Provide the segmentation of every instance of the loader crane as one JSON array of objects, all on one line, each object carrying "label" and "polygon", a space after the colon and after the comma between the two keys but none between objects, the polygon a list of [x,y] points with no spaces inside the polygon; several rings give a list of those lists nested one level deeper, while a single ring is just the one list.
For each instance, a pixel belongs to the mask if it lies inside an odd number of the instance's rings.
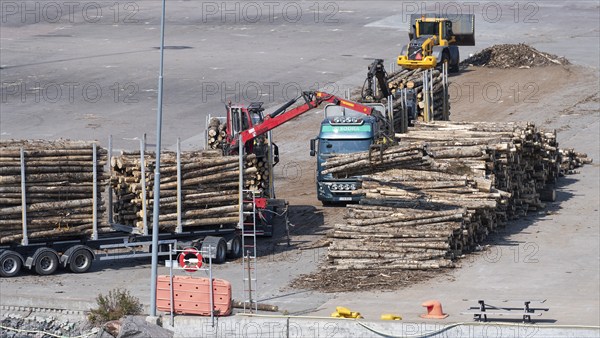
[{"label": "loader crane", "polygon": [[[234,155],[239,153],[239,142],[242,142],[245,154],[255,154],[257,158],[268,166],[270,171],[269,178],[269,186],[260,192],[256,201],[257,234],[269,236],[273,233],[272,217],[275,206],[282,206],[282,201],[275,198],[273,183],[272,167],[279,162],[278,147],[272,142],[269,132],[291,120],[324,104],[328,107],[336,107],[343,110],[347,109],[356,114],[368,117],[368,120],[381,126],[378,130],[387,131],[383,134],[389,140],[393,139],[393,130],[387,122],[387,118],[381,109],[348,100],[329,93],[318,91],[305,91],[300,95],[290,100],[271,113],[265,114],[262,102],[253,102],[246,107],[241,105],[227,104],[226,109],[226,117],[222,118],[226,126],[226,132],[221,149],[225,155]],[[303,101],[300,105],[290,108],[299,101]]]},{"label": "loader crane", "polygon": [[[319,106],[324,103],[328,103],[351,109],[366,115],[371,115],[375,112],[373,108],[320,91],[305,91],[299,96],[290,100],[273,112],[265,116],[263,114],[262,102],[252,103],[246,108],[239,106],[228,105],[227,110],[227,146],[226,153],[233,154],[237,152],[238,133],[241,133],[241,140],[246,147],[247,152],[251,146],[249,142],[285,123]],[[302,98],[305,103],[289,110],[286,110]]]}]

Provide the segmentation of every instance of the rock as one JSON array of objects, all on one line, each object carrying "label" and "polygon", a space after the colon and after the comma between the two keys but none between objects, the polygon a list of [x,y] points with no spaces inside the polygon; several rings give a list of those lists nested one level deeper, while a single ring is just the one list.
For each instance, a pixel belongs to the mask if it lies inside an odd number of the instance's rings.
[{"label": "rock", "polygon": [[120,333],[116,338],[134,338],[157,337],[162,337],[166,338],[173,337],[173,332],[156,325],[146,322],[146,318],[143,316],[127,316],[121,319],[122,328]]},{"label": "rock", "polygon": [[103,328],[100,328],[97,332],[95,337],[98,338],[115,338],[110,333]]},{"label": "rock", "polygon": [[114,320],[108,322],[103,325],[103,329],[113,336],[113,337],[117,337],[121,331],[122,325],[122,323],[118,320]]}]

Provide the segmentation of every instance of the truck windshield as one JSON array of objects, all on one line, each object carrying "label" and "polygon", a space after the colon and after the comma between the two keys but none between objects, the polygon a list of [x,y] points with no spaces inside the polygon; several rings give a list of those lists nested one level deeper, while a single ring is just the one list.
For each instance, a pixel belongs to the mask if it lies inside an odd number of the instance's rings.
[{"label": "truck windshield", "polygon": [[438,23],[436,22],[419,22],[419,35],[438,35]]},{"label": "truck windshield", "polygon": [[321,154],[326,155],[341,154],[368,151],[371,144],[371,139],[347,139],[343,140],[333,139],[322,139],[319,144]]}]

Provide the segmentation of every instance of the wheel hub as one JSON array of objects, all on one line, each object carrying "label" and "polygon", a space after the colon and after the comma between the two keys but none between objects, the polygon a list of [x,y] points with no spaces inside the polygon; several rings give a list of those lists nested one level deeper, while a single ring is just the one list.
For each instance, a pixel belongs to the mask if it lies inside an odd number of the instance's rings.
[{"label": "wheel hub", "polygon": [[3,263],[3,267],[2,267],[5,272],[9,273],[13,272],[16,267],[15,261],[12,259],[8,259]]}]

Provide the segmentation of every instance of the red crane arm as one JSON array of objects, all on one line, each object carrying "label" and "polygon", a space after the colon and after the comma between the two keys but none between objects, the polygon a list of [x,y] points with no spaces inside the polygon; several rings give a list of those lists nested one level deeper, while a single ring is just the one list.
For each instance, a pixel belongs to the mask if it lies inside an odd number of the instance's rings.
[{"label": "red crane arm", "polygon": [[367,106],[351,101],[340,98],[334,95],[323,92],[313,92],[310,100],[306,100],[307,102],[299,106],[274,117],[267,118],[261,123],[249,129],[245,130],[241,133],[243,143],[253,139],[295,118],[300,115],[318,107],[321,103],[326,102],[335,104],[367,115],[371,115],[373,111],[372,107]]}]

